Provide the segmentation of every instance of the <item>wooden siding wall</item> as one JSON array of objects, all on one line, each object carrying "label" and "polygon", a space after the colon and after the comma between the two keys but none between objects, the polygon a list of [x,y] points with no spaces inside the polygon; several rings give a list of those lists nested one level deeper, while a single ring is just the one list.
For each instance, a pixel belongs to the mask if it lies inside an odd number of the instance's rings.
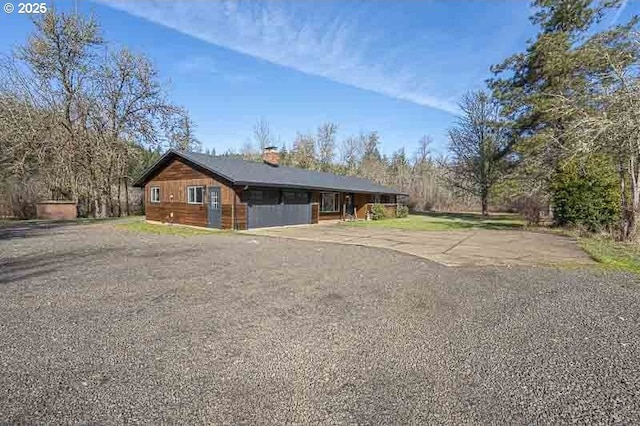
[{"label": "wooden siding wall", "polygon": [[[370,209],[375,199],[375,194],[355,193],[354,202],[355,212],[357,219],[365,219],[367,213]],[[345,201],[345,193],[340,193],[339,199],[341,212],[332,212],[328,213],[319,212],[319,220],[337,220],[342,219],[342,206]],[[384,204],[388,215],[391,217],[395,217],[396,209],[396,205],[393,203]],[[312,202],[317,204],[319,209],[321,192],[312,192]],[[392,200],[395,202],[397,196],[392,196]]]},{"label": "wooden siding wall", "polygon": [[[196,185],[221,187],[222,214],[221,225],[223,229],[247,229],[248,223],[247,213],[248,209],[246,204],[241,201],[242,187],[233,188],[217,180],[207,173],[191,166],[177,157],[145,185],[145,206],[147,220],[176,223],[208,227],[208,195],[206,190],[203,204],[187,204],[187,187]],[[320,203],[320,191],[314,191],[311,198],[312,206],[312,223],[317,223],[324,220],[338,220],[342,218],[342,206],[345,201],[345,193],[339,193],[339,199],[340,211],[324,213],[319,211]],[[354,202],[357,219],[364,219],[369,208],[375,197],[370,194],[355,193]],[[151,187],[160,187],[160,203],[151,203],[150,199]],[[388,212],[395,214],[395,206],[387,205]]]},{"label": "wooden siding wall", "polygon": [[156,221],[168,223],[175,223],[189,225],[206,227],[208,224],[208,213],[206,204],[200,205],[193,205],[173,203],[157,203],[146,207],[146,219]]},{"label": "wooden siding wall", "polygon": [[[203,204],[187,204],[187,187],[196,185],[221,187],[222,215],[221,225],[223,229],[231,229],[233,225],[233,204],[236,193],[232,188],[187,164],[180,159],[175,159],[145,185],[145,210],[147,219],[156,221],[177,223],[204,227],[208,226],[208,196],[206,189]],[[151,203],[150,191],[152,187],[160,187],[160,203]]]},{"label": "wooden siding wall", "polygon": [[[328,220],[338,220],[342,218],[342,205],[344,201],[344,194],[339,192],[339,207],[340,211],[336,212],[323,212],[319,211],[319,221]],[[320,206],[321,192],[312,192],[312,203],[318,203],[318,209]],[[330,190],[325,192],[331,192]]]},{"label": "wooden siding wall", "polygon": [[384,206],[386,213],[387,217],[391,217],[392,218],[396,217],[397,204],[384,204]]},{"label": "wooden siding wall", "polygon": [[236,223],[236,229],[240,230],[244,230],[248,229],[247,212],[247,205],[244,203],[237,203],[236,206],[236,213],[235,217]]},{"label": "wooden siding wall", "polygon": [[359,193],[355,195],[355,211],[357,219],[365,219],[367,211],[367,204],[372,201],[373,196],[370,194],[365,194]]},{"label": "wooden siding wall", "polygon": [[[397,205],[398,204],[390,203],[381,203],[384,207],[387,217],[392,218],[396,217]],[[366,216],[366,212],[371,211],[372,207],[373,207],[374,203],[370,203],[365,205],[365,214]]]},{"label": "wooden siding wall", "polygon": [[[370,209],[375,197],[373,194],[359,193],[355,193],[354,202],[355,212],[357,219],[366,219],[366,214]],[[345,201],[345,193],[340,193],[339,199],[340,205],[340,212],[319,212],[319,220],[337,220],[342,219],[342,207]],[[312,192],[312,202],[317,204],[319,209],[321,192]],[[391,216],[395,216],[395,205],[391,204],[385,204],[385,208],[387,209],[387,213]],[[395,196],[391,197],[395,200]]]}]

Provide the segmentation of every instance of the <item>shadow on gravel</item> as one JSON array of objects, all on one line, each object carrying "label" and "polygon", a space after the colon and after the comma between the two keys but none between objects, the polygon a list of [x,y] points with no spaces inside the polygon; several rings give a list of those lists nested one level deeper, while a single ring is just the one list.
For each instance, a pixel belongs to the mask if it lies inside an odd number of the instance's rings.
[{"label": "shadow on gravel", "polygon": [[47,253],[43,255],[30,255],[7,259],[0,259],[0,284],[8,284],[29,278],[33,278],[50,274],[64,268],[82,263],[84,263],[86,258],[114,251],[117,249],[103,248],[102,249],[92,250]]},{"label": "shadow on gravel", "polygon": [[0,240],[8,240],[16,238],[28,238],[42,235],[49,231],[70,226],[94,224],[114,221],[119,220],[123,220],[123,218],[88,219],[84,219],[52,221],[13,221],[0,223]]}]

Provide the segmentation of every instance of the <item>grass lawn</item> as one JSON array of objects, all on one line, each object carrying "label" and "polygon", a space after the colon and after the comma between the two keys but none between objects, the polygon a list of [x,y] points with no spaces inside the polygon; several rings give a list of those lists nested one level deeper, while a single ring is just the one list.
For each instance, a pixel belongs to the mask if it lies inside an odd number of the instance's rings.
[{"label": "grass lawn", "polygon": [[348,226],[366,227],[387,228],[420,231],[437,231],[456,230],[479,229],[521,229],[525,223],[519,216],[507,214],[496,214],[488,217],[484,217],[480,214],[472,213],[459,213],[431,212],[429,213],[411,214],[406,218],[397,218],[374,221],[345,222],[344,224]]},{"label": "grass lawn", "polygon": [[603,266],[607,268],[626,271],[640,274],[640,244],[618,243],[608,238],[598,237],[580,237],[578,240],[579,245],[595,260]]},{"label": "grass lawn", "polygon": [[210,229],[201,229],[178,225],[156,224],[148,223],[143,220],[137,220],[128,223],[124,223],[115,225],[117,228],[140,233],[148,233],[162,235],[174,235],[187,237],[190,236],[202,235],[221,234],[225,231]]}]

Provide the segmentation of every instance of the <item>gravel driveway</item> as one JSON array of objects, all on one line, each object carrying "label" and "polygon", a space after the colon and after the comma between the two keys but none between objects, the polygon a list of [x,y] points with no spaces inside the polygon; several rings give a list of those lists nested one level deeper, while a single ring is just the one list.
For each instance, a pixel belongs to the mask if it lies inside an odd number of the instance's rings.
[{"label": "gravel driveway", "polygon": [[631,276],[584,270],[565,270],[525,267],[447,267],[398,252],[362,247],[237,235],[180,237],[134,234],[106,225],[85,225],[0,234],[0,423],[287,423],[547,423],[594,422],[628,424],[640,423],[640,287]]}]

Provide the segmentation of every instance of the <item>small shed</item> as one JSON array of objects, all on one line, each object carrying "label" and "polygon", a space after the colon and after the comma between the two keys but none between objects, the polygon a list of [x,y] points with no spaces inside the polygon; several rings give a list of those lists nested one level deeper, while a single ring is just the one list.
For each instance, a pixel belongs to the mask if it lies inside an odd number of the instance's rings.
[{"label": "small shed", "polygon": [[38,219],[63,220],[77,219],[77,203],[74,201],[67,201],[49,200],[47,201],[43,201],[36,204],[36,214]]}]

